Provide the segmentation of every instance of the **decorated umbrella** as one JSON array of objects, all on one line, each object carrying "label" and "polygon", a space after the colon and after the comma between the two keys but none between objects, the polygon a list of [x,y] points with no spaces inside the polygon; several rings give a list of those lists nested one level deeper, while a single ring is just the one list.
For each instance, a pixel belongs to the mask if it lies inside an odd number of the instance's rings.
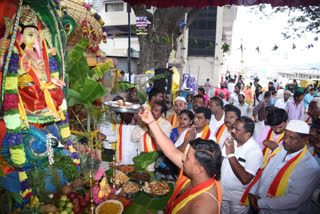
[{"label": "decorated umbrella", "polygon": [[303,6],[316,6],[320,5],[320,1],[316,0],[123,0],[126,2],[131,4],[131,6],[143,4],[150,6],[154,6],[160,8],[176,7],[180,6],[189,7],[196,7],[198,8],[208,6],[221,6],[230,5],[245,6],[249,6],[263,4],[269,4],[273,7],[284,6],[292,7]]}]

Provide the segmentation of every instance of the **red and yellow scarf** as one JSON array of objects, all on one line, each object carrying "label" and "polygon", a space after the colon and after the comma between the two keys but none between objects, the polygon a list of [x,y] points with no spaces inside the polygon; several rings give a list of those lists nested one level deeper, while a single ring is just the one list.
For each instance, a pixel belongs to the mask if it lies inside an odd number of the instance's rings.
[{"label": "red and yellow scarf", "polygon": [[219,128],[216,133],[216,142],[219,144],[220,139],[226,127],[225,123],[224,125],[223,123]]},{"label": "red and yellow scarf", "polygon": [[[279,171],[273,180],[269,188],[267,193],[267,197],[278,197],[284,194],[290,177],[295,167],[298,163],[304,156],[307,152],[307,146],[305,145],[302,151],[294,157],[289,160]],[[268,160],[257,174],[253,180],[249,185],[243,195],[240,201],[240,204],[244,205],[248,205],[249,203],[248,198],[248,194],[253,185],[261,178],[263,171],[269,162],[271,158],[281,151],[282,147],[279,147],[271,154]]]},{"label": "red and yellow scarf", "polygon": [[119,123],[118,127],[117,138],[117,146],[116,153],[117,161],[120,161],[121,163],[122,159],[122,138],[123,134],[122,136],[123,132],[123,122],[122,119]]},{"label": "red and yellow scarf", "polygon": [[[267,161],[270,150],[268,147],[265,147],[263,150],[263,162],[266,162]],[[270,129],[267,136],[266,140],[273,141],[274,133],[271,127]],[[278,144],[282,141],[284,136],[284,132],[283,131],[276,141],[277,145]]]},{"label": "red and yellow scarf", "polygon": [[[157,148],[154,140],[153,137],[149,136],[148,132],[145,132],[143,136],[143,142],[144,148],[144,152],[148,152],[157,151]],[[161,117],[160,117],[157,122],[158,122],[159,126],[160,126],[161,121]]]},{"label": "red and yellow scarf", "polygon": [[[177,181],[177,186],[167,204],[166,214],[174,214],[178,212],[190,201],[199,195],[213,187],[216,184],[218,196],[219,205],[222,205],[221,204],[222,196],[220,183],[213,178],[210,179],[198,185],[183,193],[178,197],[177,197],[180,192],[190,181],[187,177],[183,176]],[[219,212],[220,210],[220,206],[219,207]]]},{"label": "red and yellow scarf", "polygon": [[176,113],[168,116],[168,120],[172,126],[172,128],[175,128],[179,126],[179,123],[178,116]]}]

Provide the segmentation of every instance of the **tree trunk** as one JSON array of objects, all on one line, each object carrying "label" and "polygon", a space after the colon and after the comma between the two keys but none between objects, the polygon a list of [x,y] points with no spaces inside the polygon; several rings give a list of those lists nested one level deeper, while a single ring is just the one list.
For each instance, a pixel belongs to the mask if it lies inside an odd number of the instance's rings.
[{"label": "tree trunk", "polygon": [[156,69],[166,67],[170,54],[172,49],[176,50],[177,46],[177,39],[181,34],[183,30],[179,27],[179,23],[183,22],[186,11],[188,14],[188,21],[187,26],[189,26],[194,19],[199,13],[201,9],[186,8],[182,7],[162,8],[157,8],[153,14],[147,11],[144,7],[144,5],[137,5],[133,7],[136,16],[147,16],[149,21],[152,23],[148,26],[147,35],[139,35],[138,38],[140,46],[140,59],[138,63],[137,73],[140,74],[152,68]]}]

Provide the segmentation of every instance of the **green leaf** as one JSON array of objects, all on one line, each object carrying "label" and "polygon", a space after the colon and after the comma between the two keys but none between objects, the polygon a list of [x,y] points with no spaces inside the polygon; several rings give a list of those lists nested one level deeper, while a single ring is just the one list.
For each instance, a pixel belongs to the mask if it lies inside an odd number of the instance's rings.
[{"label": "green leaf", "polygon": [[154,80],[158,80],[163,78],[167,78],[165,77],[169,76],[170,72],[164,72],[166,73],[155,75],[155,76],[151,78],[143,84],[140,86],[142,87],[146,85],[146,84],[150,82],[154,82]]},{"label": "green leaf", "polygon": [[137,156],[133,158],[134,164],[137,169],[144,169],[149,165],[154,162],[159,155],[160,152],[158,151],[154,151],[152,152],[141,152],[140,155]]},{"label": "green leaf", "polygon": [[75,84],[77,82],[81,84],[79,85],[83,85],[84,82],[87,77],[89,71],[89,67],[87,62],[84,56],[83,55],[78,57],[83,60],[71,65],[70,69],[68,72],[72,88],[79,91],[81,87],[79,89],[79,86]]},{"label": "green leaf", "polygon": [[94,72],[99,78],[103,76],[104,73],[110,70],[110,66],[109,62],[105,62],[107,63],[100,63],[98,64],[93,68],[90,70],[94,71]]},{"label": "green leaf", "polygon": [[82,102],[85,103],[90,103],[101,97],[107,93],[107,91],[102,85],[95,81],[88,79],[86,79],[82,90],[80,93],[82,98],[81,99]]},{"label": "green leaf", "polygon": [[[136,87],[135,85],[127,81],[118,81],[118,91],[121,91]],[[110,93],[116,93],[117,91],[116,84],[115,86]]]},{"label": "green leaf", "polygon": [[83,104],[81,100],[81,96],[80,93],[70,88],[68,91],[67,102],[68,106],[71,107],[77,104]]},{"label": "green leaf", "polygon": [[224,43],[221,48],[224,54],[225,53],[226,53],[230,51],[230,45],[229,45],[225,43]]},{"label": "green leaf", "polygon": [[274,45],[273,49],[272,47],[272,51],[276,51],[279,47],[277,45]]},{"label": "green leaf", "polygon": [[139,90],[137,91],[138,95],[138,96],[141,102],[144,103],[147,101],[147,96],[145,92]]}]

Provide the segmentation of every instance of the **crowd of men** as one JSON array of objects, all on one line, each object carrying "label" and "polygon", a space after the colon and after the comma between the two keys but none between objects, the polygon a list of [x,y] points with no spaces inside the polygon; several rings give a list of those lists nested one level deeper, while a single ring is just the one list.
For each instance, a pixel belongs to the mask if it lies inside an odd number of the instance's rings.
[{"label": "crowd of men", "polygon": [[[253,93],[250,84],[244,86],[241,82],[234,84],[231,94],[225,81],[221,83],[221,87],[215,90],[214,96],[209,99],[204,89],[200,87],[198,95],[192,97],[192,109],[188,110],[188,103],[184,97],[178,96],[173,103],[173,113],[165,118],[163,112],[167,109],[163,104],[163,93],[158,88],[152,88],[149,93],[148,101],[143,104],[145,110],[136,115],[124,113],[118,115],[111,113],[107,123],[100,126],[101,136],[107,153],[112,154],[115,148],[117,160],[124,164],[132,164],[132,158],[142,152],[148,152],[160,150],[181,170],[177,179],[176,188],[166,207],[166,213],[220,213],[224,214],[243,213],[320,213],[320,99],[311,87],[307,93],[296,91],[291,99],[291,91],[284,91],[283,98],[277,99],[278,84],[269,84],[268,90],[263,93],[256,78],[253,85],[258,90]],[[248,117],[250,105],[254,105],[252,117]],[[154,170],[153,165],[149,165],[148,170]],[[123,98],[117,96],[114,100]]]}]

